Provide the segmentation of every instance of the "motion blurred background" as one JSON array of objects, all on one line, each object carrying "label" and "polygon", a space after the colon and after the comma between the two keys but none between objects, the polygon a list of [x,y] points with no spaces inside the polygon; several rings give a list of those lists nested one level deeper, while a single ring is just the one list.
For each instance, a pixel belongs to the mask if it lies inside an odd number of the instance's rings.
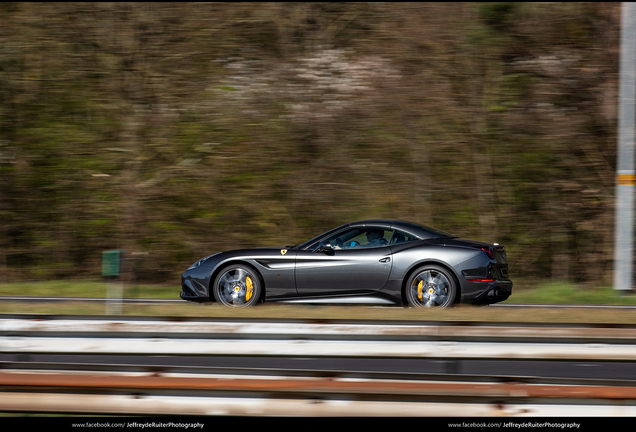
[{"label": "motion blurred background", "polygon": [[295,244],[348,221],[366,218],[396,218],[426,224],[461,236],[507,245],[512,280],[537,278],[569,281],[584,286],[611,285],[615,180],[620,3],[22,3],[0,2],[0,282],[100,277],[103,250],[120,249],[128,251],[137,280],[178,284],[178,275],[198,258],[224,249]]}]

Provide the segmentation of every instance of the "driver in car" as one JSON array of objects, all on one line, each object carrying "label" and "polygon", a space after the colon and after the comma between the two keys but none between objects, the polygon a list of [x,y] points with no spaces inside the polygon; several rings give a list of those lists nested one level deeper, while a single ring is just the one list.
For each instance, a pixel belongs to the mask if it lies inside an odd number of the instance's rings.
[{"label": "driver in car", "polygon": [[372,230],[367,231],[366,236],[369,243],[364,247],[371,247],[384,246],[388,244],[387,240],[383,236],[383,230],[372,229]]},{"label": "driver in car", "polygon": [[[384,231],[380,229],[370,229],[366,232],[366,236],[368,243],[366,244],[362,244],[358,241],[354,240],[348,240],[343,243],[339,237],[333,240],[334,245],[333,248],[337,250],[344,249],[351,249],[364,248],[384,246],[388,244],[387,240],[384,237]],[[355,239],[359,236],[355,233]]]}]

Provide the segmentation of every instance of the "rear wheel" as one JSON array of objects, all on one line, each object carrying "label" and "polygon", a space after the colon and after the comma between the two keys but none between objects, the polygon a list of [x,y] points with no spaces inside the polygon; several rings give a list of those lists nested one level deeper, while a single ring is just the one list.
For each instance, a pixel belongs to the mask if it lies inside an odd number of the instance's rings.
[{"label": "rear wheel", "polygon": [[434,265],[426,265],[417,269],[409,278],[405,287],[406,298],[410,306],[415,307],[424,307],[445,308],[451,306],[455,299],[457,292],[457,287],[454,279],[447,269]]},{"label": "rear wheel", "polygon": [[260,298],[262,287],[261,281],[259,275],[250,267],[238,264],[226,267],[216,276],[213,286],[213,293],[215,300],[219,303],[229,307],[247,307],[256,304]]}]

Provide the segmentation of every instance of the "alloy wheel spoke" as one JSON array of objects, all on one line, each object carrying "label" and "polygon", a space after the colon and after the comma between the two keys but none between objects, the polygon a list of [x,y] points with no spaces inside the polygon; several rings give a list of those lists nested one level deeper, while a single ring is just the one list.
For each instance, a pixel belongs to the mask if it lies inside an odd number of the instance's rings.
[{"label": "alloy wheel spoke", "polygon": [[424,280],[427,284],[432,282],[433,280],[432,275],[430,271],[427,271],[423,273],[424,277]]},{"label": "alloy wheel spoke", "polygon": [[[413,298],[421,307],[440,307],[446,303],[450,294],[451,284],[447,277],[444,273],[434,270],[425,270],[417,275],[413,282],[411,287],[413,294]],[[423,285],[420,287],[420,282]]]},{"label": "alloy wheel spoke", "polygon": [[249,275],[248,274],[245,270],[241,269],[237,269],[235,273],[234,274],[236,283],[237,282],[244,282],[245,278]]},{"label": "alloy wheel spoke", "polygon": [[252,298],[248,299],[248,294],[251,288],[252,292],[251,298],[254,294],[254,278],[249,270],[239,267],[228,270],[220,276],[217,282],[216,292],[220,301],[229,306],[246,306]]}]

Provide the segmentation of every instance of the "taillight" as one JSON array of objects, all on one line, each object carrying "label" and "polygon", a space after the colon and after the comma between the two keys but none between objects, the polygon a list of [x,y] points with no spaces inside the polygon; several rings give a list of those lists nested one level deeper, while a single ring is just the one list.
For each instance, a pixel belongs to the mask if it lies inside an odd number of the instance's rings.
[{"label": "taillight", "polygon": [[488,278],[470,278],[472,279],[467,279],[467,281],[472,282],[494,282],[495,280],[496,279]]},{"label": "taillight", "polygon": [[480,249],[483,250],[486,255],[491,259],[495,259],[495,252],[493,248],[489,246],[488,247],[476,246],[472,246],[476,249]]},{"label": "taillight", "polygon": [[478,248],[485,252],[489,259],[493,260],[494,258],[494,252],[492,248],[493,247],[476,247]]}]

